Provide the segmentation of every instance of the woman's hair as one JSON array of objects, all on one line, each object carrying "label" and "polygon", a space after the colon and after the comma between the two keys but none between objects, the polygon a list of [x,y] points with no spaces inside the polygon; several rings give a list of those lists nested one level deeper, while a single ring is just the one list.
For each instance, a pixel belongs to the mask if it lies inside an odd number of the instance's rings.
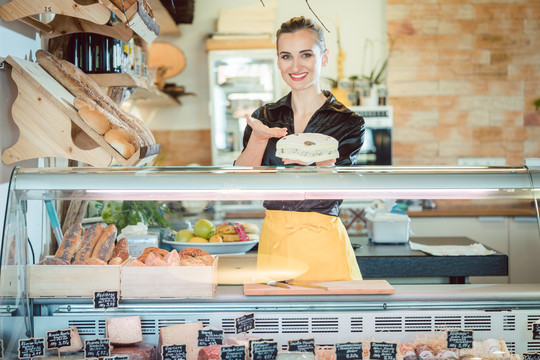
[{"label": "woman's hair", "polygon": [[313,31],[317,42],[323,52],[326,50],[324,35],[324,30],[316,23],[312,20],[301,16],[299,17],[294,17],[286,22],[282,23],[280,28],[276,31],[276,41],[278,41],[281,34],[288,33],[293,33],[299,30],[305,29]]}]

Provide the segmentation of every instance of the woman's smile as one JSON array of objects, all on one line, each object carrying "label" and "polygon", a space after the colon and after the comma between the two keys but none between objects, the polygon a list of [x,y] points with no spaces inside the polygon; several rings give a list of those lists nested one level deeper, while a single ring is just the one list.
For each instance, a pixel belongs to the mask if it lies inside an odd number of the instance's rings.
[{"label": "woman's smile", "polygon": [[300,81],[304,80],[307,77],[308,73],[306,72],[302,72],[304,73],[290,73],[289,75],[293,81]]}]

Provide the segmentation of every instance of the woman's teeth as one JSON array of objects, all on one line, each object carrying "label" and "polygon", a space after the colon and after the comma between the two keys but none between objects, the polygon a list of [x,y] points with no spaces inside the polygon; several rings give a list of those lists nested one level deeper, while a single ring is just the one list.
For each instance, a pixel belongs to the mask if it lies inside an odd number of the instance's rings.
[{"label": "woman's teeth", "polygon": [[290,74],[291,78],[296,81],[304,79],[307,75],[307,73],[302,73],[300,74]]}]

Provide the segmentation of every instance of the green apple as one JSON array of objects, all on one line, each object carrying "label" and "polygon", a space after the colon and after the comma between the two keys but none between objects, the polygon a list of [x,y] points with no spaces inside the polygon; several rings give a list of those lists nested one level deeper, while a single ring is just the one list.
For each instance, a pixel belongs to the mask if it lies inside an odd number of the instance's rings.
[{"label": "green apple", "polygon": [[193,239],[194,235],[190,230],[186,229],[181,229],[183,230],[179,230],[176,234],[174,241],[179,242],[188,242],[192,237]]},{"label": "green apple", "polygon": [[212,222],[206,219],[200,219],[195,222],[195,223],[193,227],[193,234],[198,237],[201,237],[205,239],[209,239],[211,236],[215,234],[215,227]]}]

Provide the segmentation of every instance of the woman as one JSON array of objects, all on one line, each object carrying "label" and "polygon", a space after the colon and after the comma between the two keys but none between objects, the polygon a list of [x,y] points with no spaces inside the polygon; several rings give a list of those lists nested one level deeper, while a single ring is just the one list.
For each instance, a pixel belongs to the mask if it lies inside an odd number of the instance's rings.
[{"label": "woman", "polygon": [[[363,142],[364,120],[337,101],[330,92],[321,90],[319,82],[322,67],[328,64],[328,51],[325,46],[323,29],[305,17],[295,17],[282,24],[276,35],[278,64],[282,78],[292,90],[288,95],[274,103],[263,105],[250,116],[246,115],[247,125],[244,136],[244,149],[234,164],[242,166],[274,166],[290,164],[310,165],[276,157],[276,143],[283,135],[299,133],[320,133],[334,137],[339,143],[339,158],[315,163],[319,166],[348,166],[356,164],[356,158]],[[309,200],[305,201],[265,201],[266,215],[261,231],[257,267],[259,272],[265,272],[271,279],[290,274],[297,280],[323,281],[361,279],[359,268],[345,228],[338,217],[340,200]]]}]

